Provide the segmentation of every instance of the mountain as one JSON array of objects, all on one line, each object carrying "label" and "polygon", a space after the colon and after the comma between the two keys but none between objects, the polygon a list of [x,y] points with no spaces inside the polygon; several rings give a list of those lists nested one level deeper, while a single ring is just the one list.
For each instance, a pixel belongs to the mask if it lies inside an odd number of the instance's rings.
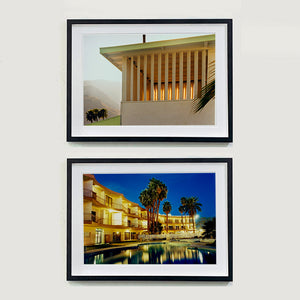
[{"label": "mountain", "polygon": [[108,118],[120,115],[121,90],[121,82],[115,82],[103,80],[90,80],[88,81],[84,81],[84,124],[90,123],[85,119],[85,114],[88,110],[97,108],[98,110],[103,108],[107,110],[108,114]]}]

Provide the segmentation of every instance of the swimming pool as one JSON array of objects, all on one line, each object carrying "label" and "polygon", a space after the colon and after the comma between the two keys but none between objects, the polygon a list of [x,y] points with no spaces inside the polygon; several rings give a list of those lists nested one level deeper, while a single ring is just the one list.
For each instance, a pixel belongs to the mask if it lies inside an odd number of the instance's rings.
[{"label": "swimming pool", "polygon": [[128,249],[117,249],[104,251],[103,253],[97,254],[85,254],[84,263],[87,264],[216,264],[216,253],[215,249],[205,248],[199,248],[191,247],[191,243],[181,242],[167,242],[163,243],[159,243],[152,243],[142,244],[134,248]]}]

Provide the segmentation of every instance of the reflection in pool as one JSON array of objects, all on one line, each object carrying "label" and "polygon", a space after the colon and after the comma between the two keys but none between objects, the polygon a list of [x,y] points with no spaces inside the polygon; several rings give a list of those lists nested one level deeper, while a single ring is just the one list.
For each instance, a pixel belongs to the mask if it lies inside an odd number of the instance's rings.
[{"label": "reflection in pool", "polygon": [[170,242],[168,243],[158,243],[144,244],[132,249],[118,249],[105,251],[100,254],[85,254],[84,263],[87,264],[216,264],[216,251],[213,249],[200,249],[190,248],[190,243],[174,242]]}]

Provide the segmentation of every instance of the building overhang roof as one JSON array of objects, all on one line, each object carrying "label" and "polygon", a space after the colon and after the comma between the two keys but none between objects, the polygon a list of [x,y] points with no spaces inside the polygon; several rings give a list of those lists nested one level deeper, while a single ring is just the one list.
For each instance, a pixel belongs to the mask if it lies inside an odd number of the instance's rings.
[{"label": "building overhang roof", "polygon": [[215,34],[210,34],[212,35],[207,35],[185,38],[142,43],[117,46],[100,48],[100,54],[104,56],[107,59],[120,70],[122,71],[122,60],[123,56],[143,55],[147,54],[156,53],[164,53],[187,50],[203,50],[208,48],[214,46],[215,42]]}]

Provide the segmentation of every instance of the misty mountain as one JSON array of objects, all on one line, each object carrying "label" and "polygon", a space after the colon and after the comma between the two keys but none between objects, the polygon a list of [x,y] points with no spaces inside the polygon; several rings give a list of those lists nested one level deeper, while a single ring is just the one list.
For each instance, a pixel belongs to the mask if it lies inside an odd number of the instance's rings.
[{"label": "misty mountain", "polygon": [[120,115],[121,90],[121,82],[116,82],[101,80],[90,80],[88,81],[84,81],[84,121],[86,125],[90,122],[86,121],[85,114],[88,110],[97,108],[98,110],[103,108],[107,110],[108,114],[108,118]]}]

